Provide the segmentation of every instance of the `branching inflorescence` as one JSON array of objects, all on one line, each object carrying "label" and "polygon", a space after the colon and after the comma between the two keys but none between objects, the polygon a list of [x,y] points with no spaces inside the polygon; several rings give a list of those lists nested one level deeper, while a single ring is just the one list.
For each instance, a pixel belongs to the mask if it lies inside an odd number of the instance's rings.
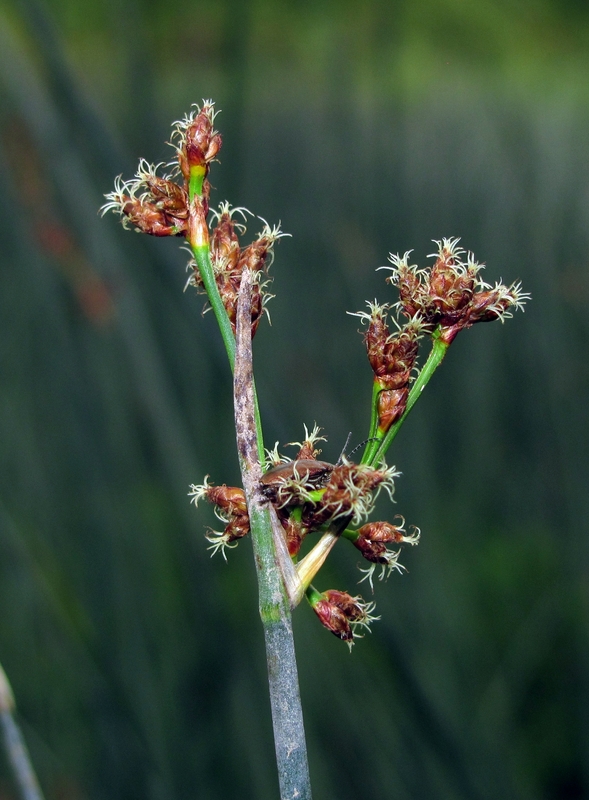
[{"label": "branching inflorescence", "polygon": [[[223,529],[206,531],[212,554],[226,554],[250,533],[253,542],[259,589],[259,608],[264,628],[277,763],[282,800],[312,800],[290,612],[305,596],[323,626],[349,645],[376,620],[374,603],[336,589],[320,592],[311,584],[336,542],[347,539],[366,560],[362,580],[372,588],[374,575],[381,580],[405,568],[398,562],[403,545],[417,545],[421,532],[398,515],[392,521],[369,521],[378,494],[383,490],[392,501],[398,471],[384,462],[389,446],[458,333],[479,322],[505,320],[528,299],[518,283],[487,285],[480,277],[482,266],[454,238],[439,240],[431,267],[419,267],[409,262],[410,253],[390,256],[387,281],[398,290],[396,303],[367,302],[368,311],[355,312],[365,327],[364,340],[373,377],[370,429],[359,464],[342,455],[336,464],[318,460],[321,430],[315,425],[310,433],[305,425],[303,442],[289,443],[299,449],[293,460],[281,455],[278,444],[265,452],[253,376],[251,341],[267,308],[270,267],[275,244],[286,234],[262,220],[261,230],[250,244],[242,244],[250,211],[223,203],[215,210],[209,209],[209,170],[223,143],[214,126],[215,114],[213,102],[206,101],[174,125],[171,143],[176,155],[172,163],[153,165],[141,159],[135,178],[125,181],[119,176],[102,210],[118,213],[124,226],[155,236],[175,236],[186,240],[191,255],[187,284],[205,295],[217,321],[234,377],[234,405],[237,442],[243,488],[209,483],[208,475],[200,485],[191,485],[189,495],[196,506],[202,498],[212,504]],[[421,369],[416,365],[420,349],[427,340],[432,346]],[[314,543],[304,557],[300,553],[308,538]]]},{"label": "branching inflorescence", "polygon": [[[342,457],[336,465],[318,460],[320,428],[307,429],[293,461],[278,453],[278,443],[268,454],[259,492],[276,509],[290,557],[297,563],[304,540],[314,533],[323,538],[295,567],[310,604],[324,626],[348,643],[374,620],[374,604],[338,590],[318,591],[310,583],[337,538],[350,540],[368,563],[363,577],[371,586],[376,569],[380,580],[403,568],[398,561],[402,544],[418,544],[420,533],[416,526],[406,529],[403,517],[396,517],[396,523],[367,521],[379,492],[384,489],[392,499],[397,471],[385,465],[384,456],[394,436],[457,334],[479,322],[506,319],[528,299],[519,284],[490,286],[479,277],[483,266],[461,247],[459,238],[438,240],[431,267],[420,267],[410,263],[410,253],[391,255],[388,280],[399,292],[395,304],[367,302],[368,311],[355,312],[365,326],[364,339],[374,378],[370,435],[360,464]],[[242,274],[246,268],[253,274],[251,301],[251,333],[253,337],[271,296],[267,291],[274,244],[285,235],[279,225],[272,227],[264,221],[258,236],[246,246],[241,243],[250,211],[224,203],[210,211],[208,171],[223,144],[214,126],[215,114],[213,102],[205,101],[182,120],[175,123],[172,138],[176,159],[169,165],[153,165],[141,159],[135,178],[125,182],[119,177],[102,210],[118,212],[124,225],[155,236],[175,236],[187,239],[191,254],[187,284],[206,294],[219,324],[232,365],[235,351],[236,310]],[[223,558],[251,529],[244,489],[208,483],[208,475],[202,485],[192,485],[189,494],[195,505],[203,498],[212,504],[224,529],[206,531],[212,553],[222,552]],[[433,345],[421,371],[416,366],[420,347],[427,338]],[[391,331],[387,322],[391,317],[395,328]]]}]

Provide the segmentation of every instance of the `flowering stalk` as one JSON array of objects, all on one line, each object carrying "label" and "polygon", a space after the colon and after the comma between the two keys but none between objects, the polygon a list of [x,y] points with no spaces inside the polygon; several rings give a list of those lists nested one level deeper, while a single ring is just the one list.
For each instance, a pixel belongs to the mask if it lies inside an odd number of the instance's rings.
[{"label": "flowering stalk", "polygon": [[[251,530],[259,582],[259,608],[265,632],[268,657],[270,689],[281,797],[311,799],[311,794],[289,607],[300,602],[303,591],[284,541],[284,532],[274,510],[261,497],[259,488],[265,457],[260,419],[252,371],[251,338],[265,309],[264,282],[260,278],[274,242],[283,235],[277,226],[272,229],[266,224],[259,238],[245,248],[240,248],[236,231],[245,229],[233,221],[234,210],[224,203],[215,215],[217,225],[210,234],[208,221],[210,185],[208,181],[209,166],[221,147],[221,136],[213,127],[215,115],[212,102],[205,101],[202,106],[177,123],[173,135],[178,165],[170,175],[158,176],[158,167],[141,160],[135,179],[124,183],[119,177],[102,211],[112,210],[119,213],[125,226],[131,224],[139,231],[158,236],[183,236],[187,241],[194,259],[189,283],[198,288],[203,287],[217,320],[234,376],[235,421],[244,490],[212,486],[207,483],[191,492],[196,503],[202,495],[219,505],[220,517],[227,523],[223,534],[208,533],[213,553],[220,549],[223,553]],[[183,179],[182,186],[174,180],[175,176]]]},{"label": "flowering stalk", "polygon": [[223,304],[215,281],[208,244],[194,244],[191,240],[190,245],[210,303],[218,324],[231,368],[233,371],[235,356],[235,342],[228,316]]},{"label": "flowering stalk", "polygon": [[[508,287],[498,283],[493,288],[480,278],[482,267],[469,252],[463,260],[466,251],[460,247],[458,237],[437,241],[438,251],[432,255],[436,260],[430,270],[409,264],[410,251],[401,256],[390,254],[391,267],[383,267],[393,273],[386,280],[398,288],[400,298],[395,307],[409,320],[402,327],[396,322],[399,331],[391,334],[386,323],[388,306],[368,302],[369,312],[356,312],[356,316],[368,324],[365,339],[369,360],[374,373],[373,396],[369,439],[361,463],[377,465],[382,461],[395,436],[459,332],[481,322],[504,320],[512,315],[512,309],[522,308],[529,295],[522,292],[519,282]],[[418,351],[418,340],[424,335],[432,337],[432,348],[425,365],[409,390]]]},{"label": "flowering stalk", "polygon": [[227,312],[223,304],[215,278],[213,267],[211,262],[208,229],[201,200],[202,194],[202,187],[196,184],[191,183],[189,200],[192,205],[192,224],[188,241],[208,298],[216,318],[225,347],[230,365],[233,371],[235,358],[235,339]]},{"label": "flowering stalk", "polygon": [[237,310],[237,345],[234,378],[234,397],[237,443],[241,470],[251,527],[259,589],[259,607],[264,629],[276,755],[278,768],[281,798],[294,798],[311,799],[311,791],[288,592],[281,568],[287,563],[292,568],[284,543],[282,531],[275,537],[273,532],[276,525],[261,490],[262,468],[258,454],[255,418],[251,344],[250,309],[251,273],[243,271]]}]

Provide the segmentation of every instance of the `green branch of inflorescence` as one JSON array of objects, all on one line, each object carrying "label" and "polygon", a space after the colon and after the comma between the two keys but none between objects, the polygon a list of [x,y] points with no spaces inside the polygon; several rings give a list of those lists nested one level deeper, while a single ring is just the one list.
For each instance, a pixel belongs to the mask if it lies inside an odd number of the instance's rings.
[{"label": "green branch of inflorescence", "polygon": [[[228,315],[219,292],[211,259],[209,243],[195,245],[189,241],[191,250],[204,285],[208,300],[215,316],[225,348],[232,373],[235,365],[235,339]],[[259,455],[262,465],[266,464],[262,426],[257,393],[254,385],[254,396],[258,450]],[[189,202],[193,202],[195,196],[202,196],[204,174],[197,174],[195,178],[191,178],[189,185]]]},{"label": "green branch of inflorescence", "polygon": [[423,392],[436,370],[442,362],[449,347],[449,343],[440,338],[440,332],[437,328],[432,335],[432,347],[428,357],[418,376],[414,382],[409,393],[405,410],[399,420],[390,427],[388,431],[384,432],[378,430],[378,397],[381,390],[377,381],[374,381],[370,435],[370,439],[366,447],[361,463],[376,466],[383,461],[388,450],[408,415]]}]

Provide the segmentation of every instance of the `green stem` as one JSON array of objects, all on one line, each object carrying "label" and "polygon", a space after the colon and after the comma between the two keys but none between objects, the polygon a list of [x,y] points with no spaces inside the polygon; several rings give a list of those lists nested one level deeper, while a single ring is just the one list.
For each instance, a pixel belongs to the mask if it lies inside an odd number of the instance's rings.
[{"label": "green stem", "polygon": [[[235,361],[235,339],[229,318],[223,303],[217,286],[210,256],[210,249],[208,244],[199,246],[191,246],[192,251],[207,294],[208,299],[215,315],[226,350],[231,370],[234,371]],[[262,427],[257,394],[254,387],[254,398],[258,449],[261,462],[265,464],[265,458]]]},{"label": "green stem", "polygon": [[357,541],[360,536],[359,531],[347,528],[341,532],[341,537],[353,542]]},{"label": "green stem", "polygon": [[315,589],[312,585],[309,585],[305,591],[305,595],[310,605],[313,607],[323,598],[322,594]]},{"label": "green stem", "polygon": [[371,463],[371,459],[378,448],[380,440],[373,440],[377,437],[378,429],[378,397],[382,389],[376,377],[373,382],[373,386],[371,406],[371,417],[369,434],[369,438],[362,458],[361,463]]},{"label": "green stem", "polygon": [[235,357],[235,339],[229,318],[226,311],[218,289],[210,256],[209,244],[197,246],[191,246],[192,251],[211,306],[219,327],[232,371],[234,367]]},{"label": "green stem", "polygon": [[414,383],[409,394],[405,411],[399,420],[391,426],[376,450],[366,462],[375,467],[381,462],[403,423],[437,368],[441,363],[447,351],[449,344],[441,339],[438,329],[432,335],[433,342],[431,351],[426,362]]},{"label": "green stem", "polygon": [[[225,346],[232,371],[234,370],[235,354],[235,339],[229,318],[224,306],[218,289],[210,256],[210,247],[208,242],[200,245],[193,245],[188,236],[190,246],[206,291],[208,299],[215,315]],[[193,165],[190,170],[189,191],[189,202],[193,201],[195,196],[202,197],[203,185],[207,172],[207,168],[199,165]]]}]

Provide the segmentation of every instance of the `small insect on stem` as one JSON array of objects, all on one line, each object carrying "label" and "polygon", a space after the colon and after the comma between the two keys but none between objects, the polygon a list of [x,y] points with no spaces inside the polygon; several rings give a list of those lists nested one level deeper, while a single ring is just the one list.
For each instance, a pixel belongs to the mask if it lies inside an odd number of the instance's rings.
[{"label": "small insect on stem", "polygon": [[[262,476],[260,483],[262,494],[271,501],[276,501],[278,490],[288,482],[293,481],[317,489],[323,488],[328,482],[334,469],[343,463],[345,456],[345,451],[350,437],[349,434],[346,444],[336,464],[312,459],[299,459],[274,466]],[[366,440],[352,450],[350,455],[363,445],[370,440]]]},{"label": "small insect on stem", "polygon": [[269,500],[275,500],[279,488],[291,480],[305,484],[309,484],[314,488],[322,488],[328,481],[336,465],[330,463],[313,459],[300,459],[286,463],[277,465],[266,472],[260,480],[262,494]]}]

